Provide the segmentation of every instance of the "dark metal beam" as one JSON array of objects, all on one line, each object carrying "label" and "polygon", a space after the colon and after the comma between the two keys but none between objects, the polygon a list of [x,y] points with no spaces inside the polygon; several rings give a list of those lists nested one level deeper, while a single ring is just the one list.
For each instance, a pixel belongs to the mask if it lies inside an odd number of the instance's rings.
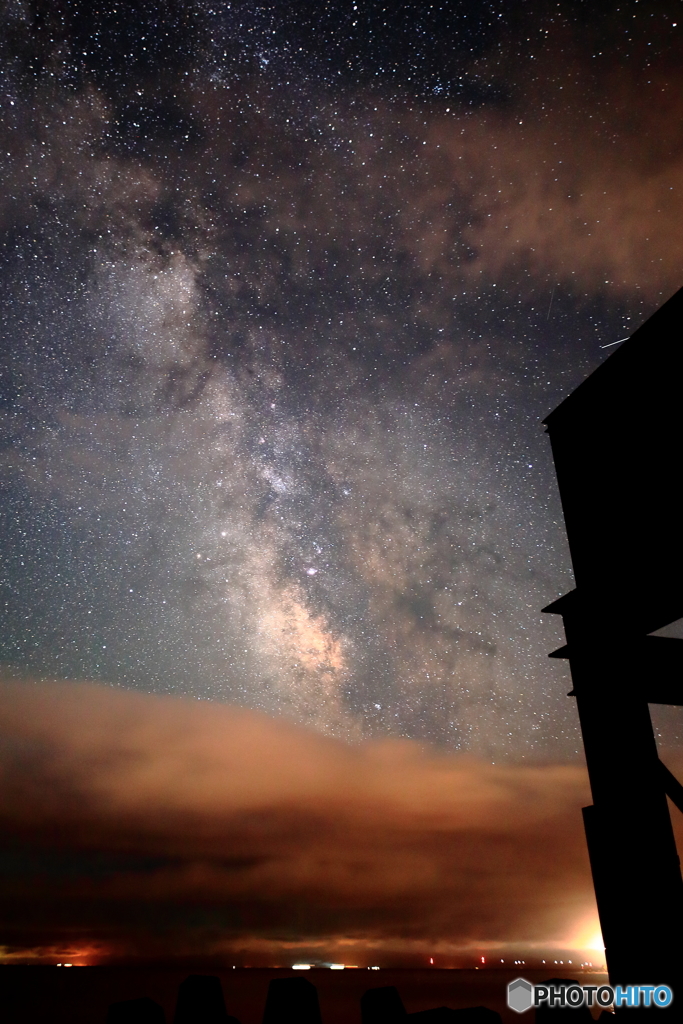
[{"label": "dark metal beam", "polygon": [[667,795],[678,809],[683,813],[683,786],[660,759],[659,762],[659,769],[664,789]]},{"label": "dark metal beam", "polygon": [[[655,636],[646,636],[627,643],[607,645],[609,650],[614,650],[615,657],[623,656],[626,645],[631,669],[637,671],[645,683],[639,683],[635,695],[650,704],[661,704],[675,706],[683,706],[683,639]],[[580,648],[566,644],[547,655],[554,659],[572,659],[573,655],[580,657]]]}]

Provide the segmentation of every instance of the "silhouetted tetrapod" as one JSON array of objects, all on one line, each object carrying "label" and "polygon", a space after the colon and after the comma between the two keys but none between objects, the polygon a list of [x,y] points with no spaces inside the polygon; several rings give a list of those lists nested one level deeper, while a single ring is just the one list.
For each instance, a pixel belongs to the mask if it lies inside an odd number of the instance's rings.
[{"label": "silhouetted tetrapod", "polygon": [[[588,1007],[584,1006],[576,1007],[562,1007],[542,1005],[536,1008],[536,1020],[537,1024],[545,1023],[550,1024],[558,1024],[565,1020],[570,1024],[580,1024],[584,1022],[588,1024],[593,1024],[593,1018]],[[579,982],[573,979],[552,978],[542,983],[556,989],[571,986],[578,986]]]},{"label": "silhouetted tetrapod", "polygon": [[495,1011],[483,1006],[457,1009],[452,1009],[444,1006],[436,1008],[409,1014],[407,1024],[502,1024],[500,1015]]},{"label": "silhouetted tetrapod", "polygon": [[403,1003],[396,987],[392,986],[386,986],[367,990],[361,998],[361,1012],[362,1024],[400,1024],[406,1020],[407,1016]]},{"label": "silhouetted tetrapod", "polygon": [[270,981],[263,1019],[263,1024],[322,1024],[317,991],[314,985],[305,979],[297,977],[275,978]]},{"label": "silhouetted tetrapod", "polygon": [[192,975],[183,981],[179,987],[178,996],[174,1018],[174,1024],[240,1024],[236,1019],[227,1015],[221,983],[219,978],[214,976]]},{"label": "silhouetted tetrapod", "polygon": [[113,1003],[109,1006],[106,1018],[106,1024],[166,1024],[164,1010],[160,1005],[150,998],[145,997]]}]

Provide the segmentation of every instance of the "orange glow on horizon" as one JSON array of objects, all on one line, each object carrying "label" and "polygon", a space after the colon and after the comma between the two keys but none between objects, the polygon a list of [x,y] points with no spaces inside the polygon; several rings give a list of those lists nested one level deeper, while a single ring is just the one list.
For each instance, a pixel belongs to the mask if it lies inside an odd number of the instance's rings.
[{"label": "orange glow on horizon", "polygon": [[593,913],[583,919],[567,942],[568,946],[582,952],[592,954],[603,966],[605,962],[604,952],[605,948],[597,914]]}]

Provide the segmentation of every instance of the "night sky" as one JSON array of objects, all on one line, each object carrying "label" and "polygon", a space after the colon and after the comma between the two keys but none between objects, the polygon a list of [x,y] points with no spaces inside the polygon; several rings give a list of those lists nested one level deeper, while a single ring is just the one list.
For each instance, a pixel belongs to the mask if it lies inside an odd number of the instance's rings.
[{"label": "night sky", "polygon": [[[480,833],[505,818],[497,799],[481,796],[485,821],[472,825],[500,910],[433,917],[440,884],[421,903],[410,888],[410,844],[425,797],[415,784],[409,814],[394,791],[374,804],[358,781],[353,814],[356,840],[374,805],[382,829],[372,897],[337,881],[325,909],[294,914],[277,885],[296,901],[305,889],[284,871],[263,911],[198,921],[174,910],[174,951],[189,928],[209,929],[206,949],[231,941],[452,941],[456,944],[564,939],[577,914],[510,908],[501,879],[524,854],[557,786],[556,813],[568,815],[548,850],[571,850],[547,884],[554,893],[570,878],[582,910],[592,905],[577,808],[582,777],[580,737],[565,666],[546,659],[564,641],[555,619],[539,610],[574,585],[543,417],[683,282],[683,14],[678,3],[7,2],[1,8],[0,699],[4,783],[0,803],[11,841],[10,911],[4,913],[7,955],[59,946],[60,941],[127,950],[143,926],[135,915],[114,925],[103,894],[91,911],[67,910],[47,884],[37,898],[31,872],[92,879],[164,877],[165,893],[183,888],[172,866],[227,854],[240,804],[234,779],[263,769],[270,780],[256,802],[278,820],[259,832],[259,843],[291,844],[293,865],[313,833],[309,797],[322,815],[353,777],[383,778],[396,758],[438,792],[476,790],[500,770],[531,831],[508,839],[515,856]],[[211,763],[212,795],[231,776],[228,804],[204,800],[204,782],[185,801],[209,821],[224,816],[202,854],[178,846],[180,812],[160,797]],[[274,780],[287,773],[291,736],[311,755],[284,798]],[[241,758],[221,752],[213,731],[223,721],[228,748],[243,730],[254,739]],[[677,712],[658,713],[657,726],[666,746],[682,735]],[[397,848],[405,850],[395,887],[384,892],[383,867]],[[117,757],[146,763],[160,790],[118,767]],[[236,859],[250,872],[254,823],[244,826]],[[140,838],[150,805],[165,819],[154,840]],[[126,833],[117,861],[99,875],[88,858],[108,856]],[[340,846],[339,834],[317,817],[327,854]],[[6,932],[18,912],[29,930]]]}]

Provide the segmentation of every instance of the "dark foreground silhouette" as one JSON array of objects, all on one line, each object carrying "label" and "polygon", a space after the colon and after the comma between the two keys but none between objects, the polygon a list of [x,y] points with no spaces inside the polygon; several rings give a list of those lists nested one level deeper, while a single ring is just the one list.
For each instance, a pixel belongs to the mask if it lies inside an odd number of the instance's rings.
[{"label": "dark foreground silhouette", "polygon": [[409,1014],[406,1011],[396,986],[384,986],[367,990],[361,998],[361,1016],[362,1024],[500,1024],[501,1018],[498,1013],[483,1006],[455,1009],[444,1006]]},{"label": "dark foreground silhouette", "polygon": [[304,978],[294,977],[273,979],[270,983],[263,1018],[263,1024],[322,1024],[317,988]]},{"label": "dark foreground silhouette", "polygon": [[107,1013],[106,1024],[165,1024],[165,1015],[162,1007],[149,997],[134,999],[112,1003]]},{"label": "dark foreground silhouette", "polygon": [[[361,1024],[501,1024],[501,1017],[497,1012],[482,1006],[460,1009],[453,1009],[443,1006],[408,1015],[396,986],[384,986],[367,990],[361,998]],[[305,978],[274,978],[269,985],[263,1017],[263,1024],[322,1024],[317,988]],[[173,1024],[239,1024],[238,1019],[227,1014],[220,978],[214,976],[192,975],[180,984]],[[165,1015],[162,1007],[152,999],[141,998],[112,1004],[107,1013],[106,1024],[165,1024]]]},{"label": "dark foreground silhouette", "polygon": [[228,1016],[226,1009],[222,986],[219,977],[203,975],[192,975],[180,984],[173,1024],[239,1024],[237,1018]]},{"label": "dark foreground silhouette", "polygon": [[[568,660],[581,728],[593,802],[582,811],[609,976],[613,985],[654,978],[680,992],[683,988],[683,882],[667,798],[683,811],[683,787],[660,759],[649,704],[683,706],[683,639],[661,631],[683,619],[683,547],[680,529],[683,501],[676,465],[680,454],[683,304],[682,288],[639,328],[546,418],[577,587],[543,610],[563,617],[567,643],[550,656]],[[681,1011],[674,1002],[668,1009],[624,1009],[627,1019],[681,1020]]]},{"label": "dark foreground silhouette", "polygon": [[[335,971],[314,967],[305,975],[286,968],[237,968],[197,964],[197,974],[175,967],[131,967],[95,966],[70,970],[49,966],[0,966],[0,1024],[184,1024],[267,1024],[296,1017],[298,1024],[322,1020],[322,1024],[392,1024],[468,1024],[535,1024],[536,1013],[532,1010],[519,1016],[506,1006],[507,985],[518,977],[518,968],[491,969],[383,968],[381,974],[372,976],[366,969]],[[578,976],[584,985],[604,985],[608,980],[604,972],[582,972]],[[528,982],[548,983],[548,975],[534,968],[524,968]],[[634,1010],[628,1010],[628,1020],[635,1021]],[[659,1009],[657,1019],[662,1024],[665,1018]],[[537,1020],[548,1019],[540,1010]]]}]

